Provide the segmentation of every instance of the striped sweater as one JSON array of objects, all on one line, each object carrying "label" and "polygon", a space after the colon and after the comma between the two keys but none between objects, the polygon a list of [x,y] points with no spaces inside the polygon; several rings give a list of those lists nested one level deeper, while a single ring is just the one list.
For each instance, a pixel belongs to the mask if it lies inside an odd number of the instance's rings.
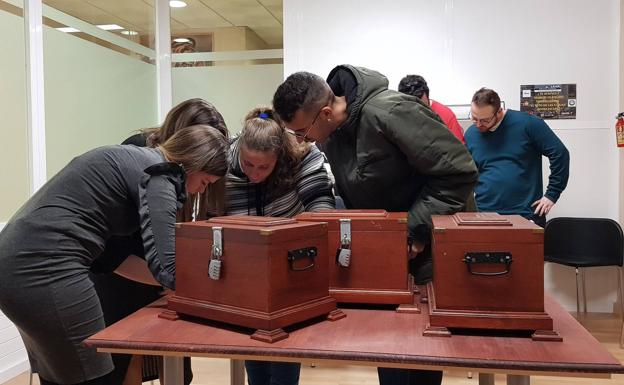
[{"label": "striped sweater", "polygon": [[227,175],[226,190],[226,215],[259,215],[281,217],[292,217],[304,211],[317,211],[323,209],[335,209],[335,201],[332,191],[332,184],[324,166],[324,157],[316,146],[311,146],[310,151],[304,158],[295,173],[295,187],[289,191],[280,192],[274,191],[267,191],[268,187],[266,183],[251,183],[242,170],[239,159],[239,147],[237,141],[231,144],[230,157],[230,170]]}]

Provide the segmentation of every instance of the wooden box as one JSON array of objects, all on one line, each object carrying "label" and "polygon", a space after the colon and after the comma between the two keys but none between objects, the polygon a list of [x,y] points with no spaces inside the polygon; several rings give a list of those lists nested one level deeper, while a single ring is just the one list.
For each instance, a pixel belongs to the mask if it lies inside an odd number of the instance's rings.
[{"label": "wooden box", "polygon": [[432,216],[433,222],[432,250],[433,256],[433,282],[429,283],[427,288],[429,304],[430,324],[425,331],[425,335],[450,335],[448,328],[498,329],[509,330],[528,330],[535,331],[533,338],[543,340],[561,340],[553,331],[553,321],[544,310],[543,243],[544,232],[542,228],[518,215],[499,215],[495,213],[460,213],[453,215]]},{"label": "wooden box", "polygon": [[[328,252],[330,260],[330,294],[340,302],[351,303],[394,304],[409,304],[398,311],[419,311],[413,304],[414,296],[413,280],[408,271],[407,236],[407,213],[389,213],[383,210],[324,210],[317,212],[308,212],[300,214],[296,218],[302,221],[326,222],[328,227]],[[339,263],[338,256],[341,248],[350,248],[350,260],[348,266]]]},{"label": "wooden box", "polygon": [[[283,327],[330,313],[329,319],[337,319],[345,315],[336,308],[336,300],[328,295],[328,285],[327,231],[325,223],[300,223],[293,219],[249,216],[215,217],[207,221],[176,224],[176,292],[168,301],[168,309],[180,313],[257,329],[252,338],[269,342],[273,342],[287,337]],[[209,264],[221,261],[220,276],[209,275]]]}]

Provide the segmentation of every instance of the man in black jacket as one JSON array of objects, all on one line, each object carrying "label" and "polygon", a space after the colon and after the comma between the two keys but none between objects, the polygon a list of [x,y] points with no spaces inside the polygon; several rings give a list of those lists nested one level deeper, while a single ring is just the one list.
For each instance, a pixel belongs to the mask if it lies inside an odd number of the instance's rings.
[{"label": "man in black jacket", "polygon": [[[326,81],[316,75],[306,72],[293,73],[278,87],[273,100],[274,108],[287,125],[287,130],[301,140],[319,142],[328,157],[338,190],[348,209],[384,209],[388,211],[408,211],[408,224],[412,255],[418,255],[411,262],[410,270],[419,284],[429,281],[432,275],[430,247],[431,214],[451,214],[464,209],[478,177],[476,167],[469,153],[430,109],[418,98],[387,89],[389,80],[381,74],[365,68],[342,65],[332,70]],[[441,384],[442,372],[433,371],[378,368],[380,384]]]}]

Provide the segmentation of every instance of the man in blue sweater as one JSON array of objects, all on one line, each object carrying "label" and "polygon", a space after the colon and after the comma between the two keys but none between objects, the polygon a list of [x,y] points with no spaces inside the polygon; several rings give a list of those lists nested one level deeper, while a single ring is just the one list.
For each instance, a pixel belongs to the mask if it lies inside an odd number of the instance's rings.
[{"label": "man in blue sweater", "polygon": [[[482,88],[473,95],[471,110],[473,125],[468,128],[465,135],[466,144],[478,168],[479,178],[475,193],[476,200],[479,211],[496,212],[503,214],[519,214],[543,227],[546,221],[546,216],[557,201],[567,184],[569,173],[569,153],[565,146],[542,119],[522,112],[502,109],[499,96],[494,90]],[[542,175],[542,156],[547,156],[550,161],[550,171],[549,182],[545,193],[543,192]]]}]

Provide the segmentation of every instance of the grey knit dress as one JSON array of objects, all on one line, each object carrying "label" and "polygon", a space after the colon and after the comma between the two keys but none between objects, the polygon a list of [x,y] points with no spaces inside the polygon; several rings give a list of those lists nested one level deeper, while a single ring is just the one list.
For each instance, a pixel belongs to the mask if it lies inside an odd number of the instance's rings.
[{"label": "grey knit dress", "polygon": [[45,380],[63,384],[73,384],[103,376],[113,369],[110,356],[80,345],[83,340],[105,327],[101,306],[88,274],[91,265],[102,253],[105,243],[111,236],[132,234],[140,230],[147,263],[154,277],[166,287],[174,288],[175,215],[185,198],[185,173],[179,165],[168,163],[158,149],[129,146],[106,146],[91,151],[74,159],[38,191],[10,220],[0,234],[0,309],[17,326],[28,351],[32,368]]}]

